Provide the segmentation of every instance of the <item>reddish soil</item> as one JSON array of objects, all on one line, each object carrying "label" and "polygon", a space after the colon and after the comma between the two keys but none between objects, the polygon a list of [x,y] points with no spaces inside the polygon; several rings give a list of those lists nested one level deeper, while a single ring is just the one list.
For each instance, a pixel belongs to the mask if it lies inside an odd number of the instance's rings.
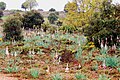
[{"label": "reddish soil", "polygon": [[10,77],[10,75],[8,74],[1,74],[0,72],[0,80],[19,80],[16,78]]}]

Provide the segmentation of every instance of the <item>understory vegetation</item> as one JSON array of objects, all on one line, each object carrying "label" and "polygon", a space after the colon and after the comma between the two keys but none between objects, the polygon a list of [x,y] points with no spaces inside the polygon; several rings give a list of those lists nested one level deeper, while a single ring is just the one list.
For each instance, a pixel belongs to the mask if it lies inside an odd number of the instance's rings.
[{"label": "understory vegetation", "polygon": [[0,11],[0,19],[3,21],[0,21],[0,27],[3,31],[0,31],[0,73],[5,74],[10,74],[11,77],[15,77],[21,80],[23,79],[30,80],[119,80],[120,78],[120,8],[120,4],[112,4],[112,1],[106,0],[83,0],[85,1],[75,0],[69,2],[65,5],[64,10],[65,17],[60,17],[61,13],[56,11],[53,7],[50,9],[47,17],[42,15],[38,10],[31,10],[38,5],[36,0],[27,0],[20,6],[26,10],[21,12],[17,11],[14,13],[7,16],[3,15],[4,10]]}]

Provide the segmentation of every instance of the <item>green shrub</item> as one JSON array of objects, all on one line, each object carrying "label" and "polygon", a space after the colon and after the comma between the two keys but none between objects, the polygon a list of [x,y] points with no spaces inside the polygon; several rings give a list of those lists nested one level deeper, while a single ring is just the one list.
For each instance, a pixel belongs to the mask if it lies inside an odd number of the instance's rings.
[{"label": "green shrub", "polygon": [[10,73],[14,72],[18,72],[19,70],[20,69],[16,66],[11,67],[7,66],[9,67],[5,68],[5,71]]},{"label": "green shrub", "polygon": [[101,48],[103,49],[100,49],[100,53],[104,55],[107,54],[107,50],[105,48]]},{"label": "green shrub", "polygon": [[85,80],[86,78],[86,76],[80,73],[76,73],[75,76],[76,79],[79,80]]},{"label": "green shrub", "polygon": [[55,21],[57,21],[58,17],[55,13],[50,13],[48,17],[48,19],[51,24],[55,24]]},{"label": "green shrub", "polygon": [[119,60],[117,57],[106,57],[105,60],[106,66],[111,67],[116,67],[120,65]]},{"label": "green shrub", "polygon": [[59,20],[57,20],[56,23],[57,26],[62,26],[63,22]]},{"label": "green shrub", "polygon": [[21,36],[21,31],[22,23],[19,17],[17,16],[10,16],[3,25],[3,31],[5,36],[4,39],[7,40],[11,40],[9,41],[15,40],[16,41],[24,39],[23,38],[22,34]]},{"label": "green shrub", "polygon": [[66,31],[64,32],[72,33],[77,30],[77,28],[73,26],[65,25],[66,26],[62,26],[61,25],[60,30]]},{"label": "green shrub", "polygon": [[0,10],[0,20],[3,15],[3,12],[4,11]]},{"label": "green shrub", "polygon": [[59,74],[55,74],[54,76],[53,74],[52,80],[62,80],[62,76]]},{"label": "green shrub", "polygon": [[44,22],[41,26],[41,27],[45,33],[50,27],[51,29],[51,24],[50,26],[49,22],[44,23],[46,22]]},{"label": "green shrub", "polygon": [[35,69],[31,69],[30,71],[30,75],[34,78],[38,78],[39,76],[39,71]]},{"label": "green shrub", "polygon": [[26,12],[23,16],[24,17],[23,20],[23,26],[26,28],[24,29],[29,28],[33,28],[33,26],[37,26],[41,27],[41,25],[44,21],[43,16],[38,12],[34,10]]},{"label": "green shrub", "polygon": [[[101,40],[103,40],[105,44],[105,42],[107,42],[107,46],[113,46],[115,44],[119,44],[119,42],[117,40],[117,36],[120,36],[120,19],[117,19],[118,16],[120,16],[118,13],[120,13],[119,8],[117,10],[117,5],[113,5],[110,1],[109,3],[109,5],[107,1],[105,1],[102,3],[102,7],[100,11],[101,12],[97,12],[94,14],[93,15],[91,18],[90,23],[89,21],[89,25],[86,26],[83,30],[84,33],[87,37],[88,35],[88,40],[90,41],[94,41],[95,45],[96,47],[100,47],[100,43],[99,43],[98,39]],[[106,39],[107,37],[107,41]],[[94,37],[94,40],[93,39]]]},{"label": "green shrub", "polygon": [[51,12],[55,12],[56,10],[53,8],[52,7],[49,11]]},{"label": "green shrub", "polygon": [[120,68],[117,68],[118,72],[120,72]]},{"label": "green shrub", "polygon": [[102,56],[97,56],[94,58],[98,61],[104,61],[104,57]]},{"label": "green shrub", "polygon": [[76,54],[75,53],[75,57],[78,61],[82,56],[83,49],[80,47],[79,47]]},{"label": "green shrub", "polygon": [[6,3],[4,2],[0,2],[0,10],[5,10],[6,8]]}]

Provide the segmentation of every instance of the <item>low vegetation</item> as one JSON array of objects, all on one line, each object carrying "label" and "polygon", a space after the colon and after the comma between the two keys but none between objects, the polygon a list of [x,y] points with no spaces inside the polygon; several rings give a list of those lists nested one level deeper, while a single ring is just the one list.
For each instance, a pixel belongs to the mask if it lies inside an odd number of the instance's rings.
[{"label": "low vegetation", "polygon": [[[110,2],[106,0],[102,0],[92,1],[89,4],[89,0],[83,1],[76,0],[71,2],[68,2],[65,6],[65,11],[66,17],[64,18],[58,17],[59,13],[53,8],[51,8],[49,14],[48,18],[44,18],[37,10],[32,10],[37,4],[35,0],[28,0],[21,5],[24,10],[29,9],[30,11],[16,12],[10,15],[1,17],[3,20],[0,25],[2,26],[3,30],[0,36],[0,74],[8,74],[12,77],[15,77],[20,80],[24,79],[29,80],[119,80],[120,76],[120,36],[119,29],[120,25],[119,18],[120,20],[119,9],[119,5],[114,5]],[[34,1],[35,5],[31,5],[33,1]],[[99,6],[95,4],[100,3]],[[83,6],[84,3],[87,6]]]}]

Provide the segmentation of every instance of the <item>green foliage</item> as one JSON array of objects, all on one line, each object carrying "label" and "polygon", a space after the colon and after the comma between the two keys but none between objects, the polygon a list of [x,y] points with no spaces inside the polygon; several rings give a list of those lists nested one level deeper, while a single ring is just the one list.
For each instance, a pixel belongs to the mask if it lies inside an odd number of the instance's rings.
[{"label": "green foliage", "polygon": [[25,2],[21,5],[21,8],[25,9],[25,12],[27,8],[28,10],[28,4],[29,3]]},{"label": "green foliage", "polygon": [[118,67],[120,65],[119,60],[117,57],[106,57],[105,60],[106,66],[111,67]]},{"label": "green foliage", "polygon": [[52,76],[52,80],[62,80],[62,76],[60,74],[56,74]]},{"label": "green foliage", "polygon": [[55,12],[56,10],[53,8],[52,7],[49,11],[51,12]]},{"label": "green foliage", "polygon": [[77,80],[85,80],[86,78],[86,76],[80,73],[76,73],[75,76]]},{"label": "green foliage", "polygon": [[56,23],[57,26],[62,26],[63,22],[59,20],[57,20]]},{"label": "green foliage", "polygon": [[50,13],[48,17],[48,19],[51,24],[55,24],[55,21],[57,21],[58,17],[55,13]]},{"label": "green foliage", "polygon": [[35,69],[31,69],[30,71],[30,75],[34,78],[38,78],[39,76],[39,71]]},{"label": "green foliage", "polygon": [[101,48],[103,49],[100,49],[100,53],[104,55],[105,54],[107,54],[107,50],[105,48]]},{"label": "green foliage", "polygon": [[51,24],[50,26],[49,22],[44,22],[41,26],[41,27],[44,31],[45,32],[50,29],[48,28],[51,28]]},{"label": "green foliage", "polygon": [[104,62],[102,61],[106,60],[105,61],[106,66],[110,67],[115,68],[119,66],[120,66],[120,61],[119,63],[120,59],[118,57],[114,56],[110,57],[112,56],[105,55],[101,55],[103,56],[97,56],[94,58],[98,61]]},{"label": "green foliage", "polygon": [[72,2],[69,2],[65,5],[64,10],[64,11],[68,13],[66,13],[66,19],[65,17],[64,23],[67,25],[73,26],[81,29],[82,28],[89,24],[89,22],[94,13],[97,12],[96,10],[100,11],[99,10],[99,6],[100,7],[103,0],[91,0],[93,1],[89,0],[81,0],[83,1],[77,0],[72,0]]},{"label": "green foliage", "polygon": [[0,10],[0,20],[3,15],[3,12],[4,11]]},{"label": "green foliage", "polygon": [[[100,45],[98,41],[98,39],[100,39],[104,40],[105,43],[106,38],[108,38],[107,43],[108,41],[107,45],[109,46],[113,46],[112,45],[117,43],[117,39],[116,41],[117,36],[120,36],[120,18],[118,18],[119,14],[120,11],[115,7],[117,6],[110,3],[112,2],[105,1],[102,3],[102,7],[101,7],[99,12],[94,13],[94,14],[91,19],[89,23],[89,25],[86,25],[88,26],[83,29],[83,30],[86,36],[88,36],[88,39],[90,42],[93,37],[94,39],[95,46],[100,47]],[[112,35],[112,40],[113,38],[112,42],[110,39]]]},{"label": "green foliage", "polygon": [[32,10],[35,6],[38,6],[38,4],[36,0],[26,0],[21,6],[21,8],[26,9],[24,10],[28,9]]},{"label": "green foliage", "polygon": [[120,68],[117,68],[118,72],[120,72]]},{"label": "green foliage", "polygon": [[76,59],[79,60],[82,56],[83,49],[79,46],[79,47],[76,54],[75,55]]},{"label": "green foliage", "polygon": [[21,19],[19,15],[19,17],[14,15],[15,16],[10,16],[6,21],[5,23],[4,21],[3,27],[3,31],[5,35],[4,39],[6,40],[10,40],[10,41],[14,40],[19,41],[17,40],[22,40],[23,39],[23,35],[22,37],[21,33],[22,21],[19,19]]},{"label": "green foliage", "polygon": [[97,56],[94,58],[98,61],[104,61],[104,57],[102,56]]},{"label": "green foliage", "polygon": [[64,11],[67,12],[73,11],[76,12],[77,11],[77,7],[75,2],[68,2],[64,7]]},{"label": "green foliage", "polygon": [[98,80],[109,80],[111,79],[107,78],[105,74],[103,75],[99,75],[99,76]]},{"label": "green foliage", "polygon": [[33,26],[39,26],[39,28],[44,21],[43,16],[38,12],[34,10],[33,10],[31,11],[26,12],[23,16],[24,17],[23,20],[23,26],[26,28],[33,28]]},{"label": "green foliage", "polygon": [[0,2],[0,10],[5,10],[6,7],[6,3],[2,2]]},{"label": "green foliage", "polygon": [[65,25],[64,27],[64,25],[60,27],[60,30],[62,30],[69,33],[72,33],[77,30],[77,28],[73,26]]},{"label": "green foliage", "polygon": [[11,66],[13,67],[7,66],[9,67],[5,68],[5,71],[9,73],[16,72],[20,71],[18,70],[20,69],[16,66]]}]

